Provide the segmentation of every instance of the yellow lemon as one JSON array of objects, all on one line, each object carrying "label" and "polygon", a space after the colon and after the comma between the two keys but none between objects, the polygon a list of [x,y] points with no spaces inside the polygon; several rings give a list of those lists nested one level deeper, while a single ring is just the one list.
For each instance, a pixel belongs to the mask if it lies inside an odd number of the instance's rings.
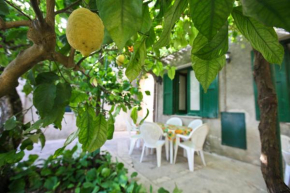
[{"label": "yellow lemon", "polygon": [[79,8],[72,12],[68,19],[67,25],[66,32],[67,39],[69,43],[74,49],[79,50],[82,54],[84,56],[88,56],[94,51],[98,50],[101,46],[103,41],[104,35],[104,26],[102,21],[98,15],[85,8]]},{"label": "yellow lemon", "polygon": [[117,55],[116,62],[118,66],[119,66],[123,65],[125,57],[124,55],[119,55],[118,57]]}]

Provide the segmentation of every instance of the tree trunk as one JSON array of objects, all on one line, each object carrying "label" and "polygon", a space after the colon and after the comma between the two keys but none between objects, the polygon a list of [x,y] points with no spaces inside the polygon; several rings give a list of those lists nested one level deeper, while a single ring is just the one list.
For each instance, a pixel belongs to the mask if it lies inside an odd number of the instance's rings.
[{"label": "tree trunk", "polygon": [[[17,121],[22,122],[23,122],[22,108],[22,104],[19,96],[15,88],[10,93],[10,94],[4,97],[0,98],[0,135],[2,135],[4,128],[3,124],[12,116],[15,115],[17,119]],[[22,131],[19,131],[19,135],[18,138],[7,136],[4,140],[4,136],[1,136],[1,140],[5,142],[0,144],[0,153],[8,152],[11,150],[16,150],[19,145],[21,142],[22,137],[21,136]],[[11,165],[7,164],[0,168],[0,190],[3,192],[7,192],[9,191],[8,186],[10,184],[9,180],[10,178],[13,174],[11,169]]]},{"label": "tree trunk", "polygon": [[279,145],[277,139],[277,128],[278,122],[277,111],[278,107],[277,97],[274,86],[272,82],[270,68],[270,64],[263,58],[262,54],[255,50],[254,49],[255,56],[254,71],[254,75],[255,81],[257,85],[258,91],[258,102],[260,110],[260,121],[259,128],[261,144],[261,154],[260,158],[261,164],[261,170],[269,192],[273,193],[282,192],[290,192],[290,190],[284,183],[281,175],[280,164],[280,152]]}]

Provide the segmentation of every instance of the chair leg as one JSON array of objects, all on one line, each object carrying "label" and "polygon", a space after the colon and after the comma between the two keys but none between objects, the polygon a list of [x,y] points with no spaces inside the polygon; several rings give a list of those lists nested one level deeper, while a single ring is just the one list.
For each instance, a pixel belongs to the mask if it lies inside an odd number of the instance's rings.
[{"label": "chair leg", "polygon": [[157,161],[157,166],[160,167],[161,165],[161,160],[162,146],[158,146],[157,148],[156,146]]},{"label": "chair leg", "polygon": [[168,162],[169,159],[169,142],[167,136],[165,138],[165,144],[166,158]]},{"label": "chair leg", "polygon": [[137,139],[135,138],[131,138],[130,140],[130,144],[129,155],[133,154],[132,153]]},{"label": "chair leg", "polygon": [[149,150],[149,147],[146,147],[145,153],[147,157],[148,156],[150,148]]},{"label": "chair leg", "polygon": [[194,156],[193,158],[194,154],[194,151],[188,148],[187,150],[186,148],[187,154],[187,156],[189,168],[190,171],[194,171]]},{"label": "chair leg", "polygon": [[178,151],[178,144],[176,142],[175,146],[175,150],[174,159],[174,163],[173,161],[174,165],[176,163],[176,159]]},{"label": "chair leg", "polygon": [[290,165],[287,165],[286,163],[285,167],[284,182],[289,188],[289,186],[290,182],[289,184],[290,180]]},{"label": "chair leg", "polygon": [[145,145],[143,145],[142,154],[141,153],[140,164],[142,162],[144,154],[145,148],[146,148]]},{"label": "chair leg", "polygon": [[140,148],[140,139],[138,139],[136,144],[136,148]]},{"label": "chair leg", "polygon": [[205,161],[204,156],[202,149],[200,152],[199,150],[201,158],[204,166],[206,166],[206,165]]},{"label": "chair leg", "polygon": [[185,149],[183,149],[183,156],[186,157],[187,157],[187,153]]}]

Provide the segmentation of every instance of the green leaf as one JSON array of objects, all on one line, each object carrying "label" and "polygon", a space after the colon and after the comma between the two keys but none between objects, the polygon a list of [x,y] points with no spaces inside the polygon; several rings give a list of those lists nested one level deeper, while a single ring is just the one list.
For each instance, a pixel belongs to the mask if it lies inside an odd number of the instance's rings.
[{"label": "green leaf", "polygon": [[149,114],[149,111],[147,107],[147,109],[146,116],[140,121],[139,125],[142,125],[144,121],[145,121]]},{"label": "green leaf", "polygon": [[20,148],[21,150],[25,150],[25,149],[29,150],[33,148],[30,147],[33,147],[33,141],[29,138],[25,139],[24,142],[23,140],[21,145]]},{"label": "green leaf", "polygon": [[176,0],[172,6],[168,9],[164,16],[164,23],[163,30],[160,36],[160,38],[156,43],[154,46],[154,48],[160,48],[169,44],[170,40],[170,34],[173,27],[175,23],[180,17],[183,12],[187,6],[188,4],[187,0]]},{"label": "green leaf", "polygon": [[190,8],[191,18],[195,26],[201,34],[205,36],[208,40],[211,40],[225,23],[233,8],[233,6],[234,0],[191,0],[190,2],[189,0]]},{"label": "green leaf", "polygon": [[70,84],[66,83],[58,83],[57,85],[55,104],[55,106],[61,106],[65,107],[65,106],[69,105],[70,100],[72,91]]},{"label": "green leaf", "polygon": [[142,26],[140,31],[144,34],[149,31],[152,25],[152,20],[150,16],[148,4],[143,4],[142,9],[142,17],[143,21],[142,22]]},{"label": "green leaf", "polygon": [[46,126],[52,123],[54,123],[56,127],[61,129],[62,127],[62,122],[63,116],[65,112],[65,107],[68,106],[71,95],[71,89],[70,84],[66,83],[58,83],[56,87],[56,95],[53,108],[49,111],[47,111],[43,117],[44,117],[43,122],[43,126]]},{"label": "green leaf", "polygon": [[41,148],[42,150],[45,145],[46,139],[44,134],[42,132],[39,137],[39,139],[41,144]]},{"label": "green leaf", "polygon": [[24,152],[23,151],[19,151],[21,152],[17,153],[17,155],[15,150],[11,150],[13,151],[10,151],[6,153],[0,153],[0,167],[1,167],[6,164],[13,164],[20,161],[24,156]]},{"label": "green leaf", "polygon": [[142,22],[142,0],[100,0],[96,2],[99,10],[100,16],[103,22],[105,27],[108,31],[111,37],[114,41],[119,49],[122,50],[128,40],[140,30]]},{"label": "green leaf", "polygon": [[5,0],[0,0],[0,15],[3,15],[4,16],[9,14],[9,10],[8,5],[3,1]]},{"label": "green leaf", "polygon": [[47,113],[45,112],[50,112],[52,109],[54,104],[54,100],[56,96],[56,86],[53,84],[49,84],[45,83],[45,84],[38,85],[33,93],[33,103],[35,107],[36,107],[41,117],[42,117]]},{"label": "green leaf", "polygon": [[78,130],[70,134],[66,140],[64,144],[64,146],[67,146],[68,145],[76,139],[79,133],[79,128]]},{"label": "green leaf", "polygon": [[162,187],[158,189],[158,193],[170,193],[170,192]]},{"label": "green leaf", "polygon": [[44,187],[49,190],[54,190],[59,184],[58,178],[54,176],[52,177],[47,178],[44,184]]},{"label": "green leaf", "polygon": [[[17,179],[13,181],[11,182],[13,183],[9,184],[9,188],[10,192],[20,193],[24,193],[25,191],[25,180],[23,179]],[[1,3],[0,5],[1,7]]]},{"label": "green leaf", "polygon": [[137,123],[138,113],[138,107],[136,106],[134,107],[133,108],[131,112],[130,116],[132,119],[135,125]]},{"label": "green leaf", "polygon": [[39,155],[34,154],[30,154],[32,155],[29,155],[29,157],[28,161],[25,162],[30,166],[39,158]]},{"label": "green leaf", "polygon": [[172,2],[173,1],[165,0],[157,0],[156,5],[155,3],[154,7],[159,7],[160,9],[158,14],[155,19],[158,20],[162,19],[162,17],[163,17],[165,13],[168,9],[170,6]]},{"label": "green leaf", "polygon": [[195,73],[195,75],[197,79],[203,87],[205,92],[206,93],[209,86],[216,77],[218,73],[223,67],[225,64],[225,56],[220,57],[216,59],[208,60],[203,60],[193,55],[192,56],[192,66]]},{"label": "green leaf", "polygon": [[137,97],[138,100],[141,101],[143,100],[143,96],[142,92],[138,92]]},{"label": "green leaf", "polygon": [[[202,48],[201,49],[194,51],[192,51],[192,55],[193,54],[201,59],[205,60],[209,60],[220,57],[225,54],[228,50],[228,24],[226,23],[215,36],[214,38],[205,44],[204,43],[204,42],[198,39],[195,39],[194,43],[193,41],[193,46],[197,48],[198,47]],[[198,38],[203,35],[200,35],[196,38]],[[199,43],[201,43],[204,45],[199,45]],[[204,40],[204,38],[202,38],[200,39]]]},{"label": "green leaf", "polygon": [[29,135],[29,139],[34,143],[38,143],[38,141],[40,134],[34,134],[30,136]]},{"label": "green leaf", "polygon": [[43,120],[39,120],[35,122],[31,127],[24,131],[24,134],[30,133],[29,132],[34,130],[38,130],[42,127],[43,123]]},{"label": "green leaf", "polygon": [[10,130],[14,129],[17,125],[17,121],[15,116],[13,116],[7,120],[4,125],[4,129],[6,130]]},{"label": "green leaf", "polygon": [[87,98],[88,100],[88,95],[86,93],[79,90],[73,90],[71,94],[70,103],[77,104],[82,102],[86,100]]},{"label": "green leaf", "polygon": [[130,81],[132,81],[136,78],[137,78],[140,73],[142,69],[142,67],[145,63],[146,51],[145,38],[142,38],[141,41],[136,42],[136,43],[134,46],[134,52],[131,58],[125,73],[127,77]]},{"label": "green leaf", "polygon": [[150,96],[150,91],[146,90],[145,93],[146,95]]},{"label": "green leaf", "polygon": [[77,126],[78,126],[80,130],[79,135],[79,140],[82,145],[83,149],[83,150],[87,151],[92,152],[101,147],[105,142],[107,138],[107,123],[105,117],[101,114],[100,114],[96,117],[95,113],[93,108],[91,107],[86,106],[86,107],[85,111],[81,112],[77,118]]},{"label": "green leaf", "polygon": [[175,185],[175,189],[174,187],[173,193],[182,193],[183,191],[177,187],[176,183]]},{"label": "green leaf", "polygon": [[93,168],[89,170],[86,174],[86,181],[90,181],[91,182],[95,180],[97,176],[97,172],[96,168]]},{"label": "green leaf", "polygon": [[109,44],[113,42],[113,41],[107,29],[105,28],[104,34],[104,38],[102,44],[104,45],[105,44]]},{"label": "green leaf", "polygon": [[138,173],[136,172],[134,172],[131,174],[131,178],[133,178],[137,177]]},{"label": "green leaf", "polygon": [[264,1],[258,0],[241,0],[243,7],[244,15],[251,17],[261,22],[267,26],[274,27],[272,26],[283,28],[288,31],[290,32],[290,14],[289,10],[290,6],[290,1],[288,0],[262,0]]},{"label": "green leaf", "polygon": [[174,79],[175,75],[175,71],[176,67],[172,66],[173,67],[168,67],[168,76],[172,81]]},{"label": "green leaf", "polygon": [[278,38],[276,33],[272,27],[267,27],[263,25],[263,24],[252,18],[244,16],[242,12],[241,7],[238,7],[233,9],[232,15],[237,26],[240,32],[250,41],[253,48],[259,51],[268,62],[277,64],[281,64],[283,59],[284,54],[284,50],[282,45],[278,42]]},{"label": "green leaf", "polygon": [[121,108],[120,104],[119,106],[117,106],[114,113],[114,117],[116,117],[119,113],[121,109]]},{"label": "green leaf", "polygon": [[115,130],[114,124],[115,122],[114,118],[110,112],[110,116],[108,120],[108,126],[107,139],[109,140],[113,139],[114,130]]},{"label": "green leaf", "polygon": [[53,158],[55,158],[60,155],[61,155],[61,153],[65,150],[65,146],[63,147],[62,147],[56,150],[53,156]]},{"label": "green leaf", "polygon": [[36,80],[36,85],[43,84],[45,83],[52,84],[57,80],[59,79],[58,75],[54,74],[56,73],[50,72],[43,72],[45,73],[41,73],[36,77],[35,82]]}]

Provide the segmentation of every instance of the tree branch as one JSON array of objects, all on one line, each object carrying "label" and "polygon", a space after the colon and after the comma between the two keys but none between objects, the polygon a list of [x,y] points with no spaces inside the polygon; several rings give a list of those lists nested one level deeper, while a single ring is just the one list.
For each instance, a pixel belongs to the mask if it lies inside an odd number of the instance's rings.
[{"label": "tree branch", "polygon": [[32,7],[36,15],[36,16],[42,26],[45,22],[44,21],[43,15],[39,8],[37,1],[38,0],[30,0]]},{"label": "tree branch", "polygon": [[69,58],[69,63],[74,63],[75,49],[71,47]]},{"label": "tree branch", "polygon": [[30,26],[31,22],[26,20],[18,21],[4,22],[1,18],[0,20],[0,30],[3,29],[7,29],[14,28],[22,26]]},{"label": "tree branch", "polygon": [[54,10],[55,4],[55,0],[46,0],[46,8],[47,6],[46,11],[47,11],[46,16],[46,21],[48,24],[49,25],[54,27],[55,21],[55,15]]},{"label": "tree branch", "polygon": [[17,6],[10,2],[6,0],[4,0],[5,2],[15,9],[19,12],[24,16],[28,18],[31,22],[33,20],[26,14],[20,10]]},{"label": "tree branch", "polygon": [[49,60],[58,62],[67,68],[72,68],[76,66],[74,62],[75,61],[71,61],[70,58],[58,52],[54,52],[52,58]]},{"label": "tree branch", "polygon": [[39,62],[44,60],[45,58],[42,56],[45,54],[45,50],[42,46],[34,45],[27,49],[22,52],[20,52],[16,58],[12,61],[9,64],[4,70],[0,77],[0,98],[10,93],[12,89],[16,87],[18,84],[18,78],[30,69]]},{"label": "tree branch", "polygon": [[80,0],[78,0],[76,1],[68,6],[68,7],[65,8],[55,12],[55,15],[66,12],[67,11],[82,1]]}]

